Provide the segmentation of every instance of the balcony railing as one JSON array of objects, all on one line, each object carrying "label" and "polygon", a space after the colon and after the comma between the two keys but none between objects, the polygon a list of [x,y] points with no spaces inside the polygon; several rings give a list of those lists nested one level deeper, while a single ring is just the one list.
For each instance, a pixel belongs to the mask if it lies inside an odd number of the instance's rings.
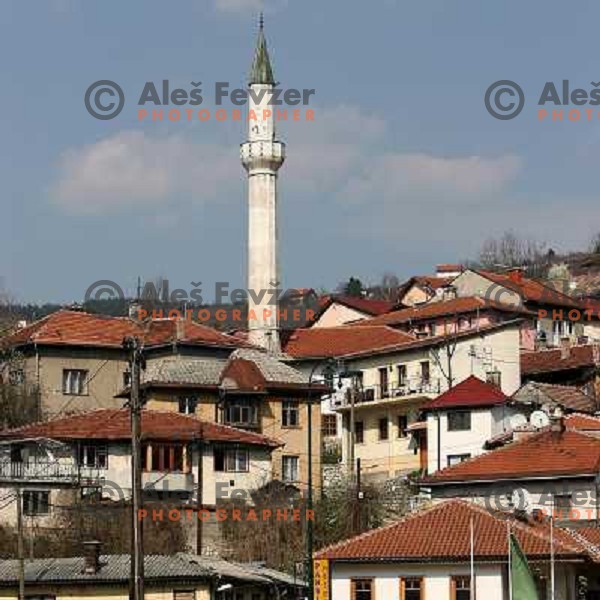
[{"label": "balcony railing", "polygon": [[[356,391],[354,400],[356,404],[359,404],[383,400],[421,395],[432,396],[438,395],[441,391],[441,379],[436,379],[411,378],[399,383],[391,383],[386,386],[377,385],[364,387],[360,390]],[[350,405],[352,397],[352,390],[348,389],[344,398],[343,405]]]},{"label": "balcony railing", "polygon": [[5,481],[12,481],[16,480],[23,481],[52,481],[69,483],[73,483],[81,481],[100,481],[105,475],[106,471],[100,469],[88,467],[80,467],[73,463],[63,463],[56,461],[44,461],[24,462],[5,460],[7,461],[0,461],[0,480]]}]

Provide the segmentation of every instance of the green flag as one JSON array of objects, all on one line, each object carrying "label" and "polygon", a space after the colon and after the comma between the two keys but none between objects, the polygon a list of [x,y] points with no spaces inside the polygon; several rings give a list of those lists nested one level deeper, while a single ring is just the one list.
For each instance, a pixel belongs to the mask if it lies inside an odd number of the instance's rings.
[{"label": "green flag", "polygon": [[539,600],[538,594],[534,578],[526,558],[515,536],[511,532],[510,537],[510,565],[512,589],[512,600]]}]

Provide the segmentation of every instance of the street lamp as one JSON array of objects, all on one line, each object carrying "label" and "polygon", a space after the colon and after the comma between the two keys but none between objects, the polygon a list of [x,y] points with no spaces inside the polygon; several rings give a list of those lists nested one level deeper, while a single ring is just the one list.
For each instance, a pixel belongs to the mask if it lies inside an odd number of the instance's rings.
[{"label": "street lamp", "polygon": [[[342,360],[329,357],[317,362],[313,367],[310,373],[308,383],[308,413],[307,417],[308,469],[308,482],[307,505],[308,512],[313,510],[313,500],[312,461],[313,457],[312,448],[312,389],[315,375],[320,368],[324,381],[333,383],[336,373],[338,374],[338,389],[342,387],[342,380],[347,377],[355,375],[356,372],[346,370],[345,366]],[[313,562],[312,560],[314,540],[314,528],[312,519],[307,519],[307,545],[306,549],[307,557],[307,568],[308,600],[313,600],[314,582]]]}]

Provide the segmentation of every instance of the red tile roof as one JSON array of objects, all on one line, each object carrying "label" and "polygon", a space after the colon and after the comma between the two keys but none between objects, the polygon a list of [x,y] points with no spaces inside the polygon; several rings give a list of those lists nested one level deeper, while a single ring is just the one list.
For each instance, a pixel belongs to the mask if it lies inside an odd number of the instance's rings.
[{"label": "red tile roof", "polygon": [[422,407],[422,410],[429,410],[429,411],[452,408],[460,408],[494,406],[508,402],[508,397],[496,386],[489,383],[485,382],[474,376],[469,377],[445,392]]},{"label": "red tile roof", "polygon": [[432,290],[436,290],[449,284],[453,279],[453,277],[444,277],[432,276],[426,275],[428,276],[415,276],[408,281],[411,282],[408,287],[410,287],[413,285],[423,285],[428,287],[432,289]]},{"label": "red tile roof", "polygon": [[[482,507],[462,500],[449,500],[412,514],[391,525],[371,531],[323,549],[315,554],[315,558],[325,558],[336,561],[361,562],[388,561],[412,561],[445,562],[468,561],[471,553],[471,524],[474,532],[474,555],[477,560],[493,559],[506,560],[507,552],[507,534],[508,526],[517,539],[523,551],[530,560],[546,558],[550,555],[550,533],[548,524],[522,520],[507,514],[489,512]],[[578,558],[582,560],[594,559],[594,554],[567,531],[555,527],[554,552],[556,559]]]},{"label": "red tile roof", "polygon": [[467,481],[496,481],[500,480],[539,477],[557,477],[569,475],[595,476],[600,469],[600,440],[592,436],[572,430],[557,432],[547,430],[486,454],[481,455],[422,478],[421,482],[429,485]]},{"label": "red tile roof", "polygon": [[541,350],[533,352],[525,352],[521,353],[521,369],[522,375],[528,375],[573,369],[584,367],[600,365],[600,345],[596,344],[571,346],[570,348],[547,350]]},{"label": "red tile roof", "polygon": [[589,431],[600,431],[600,418],[585,414],[574,413],[565,417],[565,427],[570,430]]},{"label": "red tile roof", "polygon": [[126,318],[92,314],[78,311],[60,310],[2,339],[0,343],[4,347],[13,347],[36,343],[44,345],[70,345],[121,348],[124,336],[139,336],[146,345],[152,346],[172,343],[176,341],[185,344],[236,347],[245,344],[239,340],[208,327],[185,319],[158,319],[140,322]]},{"label": "red tile roof", "polygon": [[425,320],[468,313],[475,313],[479,311],[494,310],[514,314],[535,316],[534,312],[477,297],[462,297],[444,301],[432,302],[426,304],[394,311],[389,313],[360,322],[360,325],[396,325],[416,321]]},{"label": "red tile roof", "polygon": [[[124,440],[131,439],[130,413],[128,409],[102,409],[91,412],[33,424],[10,430],[0,431],[0,439],[18,439],[47,438],[61,440],[95,439],[102,440]],[[171,440],[188,441],[201,439],[214,442],[227,442],[272,447],[280,446],[280,442],[265,436],[215,423],[202,421],[192,416],[183,415],[172,411],[143,410],[142,415],[142,438],[150,440]]]},{"label": "red tile roof", "polygon": [[341,295],[327,295],[321,304],[321,313],[334,303],[338,303],[369,315],[380,315],[390,311],[394,307],[394,303],[389,301],[370,298]]},{"label": "red tile roof", "polygon": [[477,273],[491,281],[518,293],[526,302],[533,302],[539,304],[545,304],[553,306],[576,307],[581,306],[575,299],[539,281],[524,276],[516,271],[509,273],[497,273],[484,270],[478,270]]},{"label": "red tile roof", "polygon": [[301,329],[294,331],[284,343],[284,352],[295,358],[316,358],[341,356],[359,352],[373,351],[388,347],[392,347],[415,341],[414,337],[410,335],[385,326],[377,326],[369,327],[352,325],[338,327]]}]

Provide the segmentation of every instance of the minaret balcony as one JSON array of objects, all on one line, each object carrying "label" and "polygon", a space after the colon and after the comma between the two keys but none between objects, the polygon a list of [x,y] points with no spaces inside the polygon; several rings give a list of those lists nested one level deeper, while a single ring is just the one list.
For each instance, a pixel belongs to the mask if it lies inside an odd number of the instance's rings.
[{"label": "minaret balcony", "polygon": [[278,170],[285,160],[285,146],[284,142],[264,140],[265,141],[251,141],[241,144],[240,153],[242,163],[247,170],[263,169]]}]

